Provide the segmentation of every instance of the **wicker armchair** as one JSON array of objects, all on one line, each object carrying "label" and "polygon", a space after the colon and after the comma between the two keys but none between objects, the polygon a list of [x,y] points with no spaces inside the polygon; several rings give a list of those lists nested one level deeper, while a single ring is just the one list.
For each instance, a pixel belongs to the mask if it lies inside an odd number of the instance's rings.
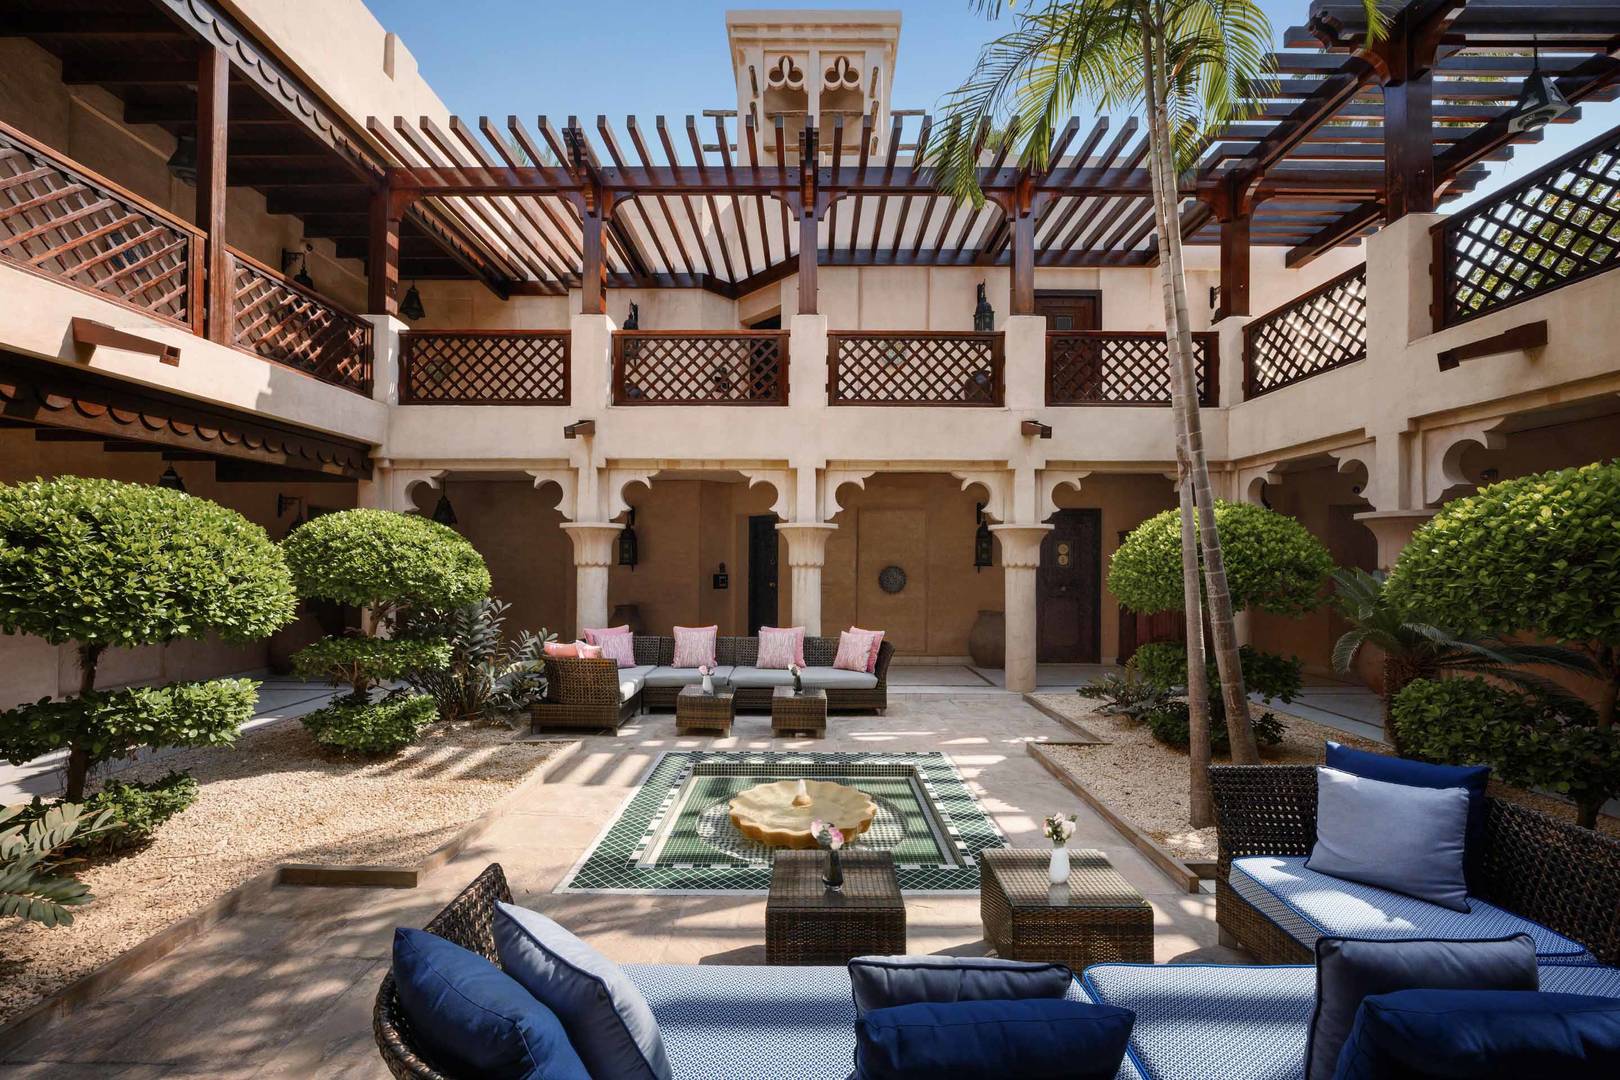
[{"label": "wicker armchair", "polygon": [[[495,902],[512,903],[512,896],[500,864],[492,863],[447,906],[426,925],[426,930],[483,956],[499,966],[492,929]],[[382,1056],[392,1075],[403,1080],[452,1080],[418,1055],[414,1048],[409,1022],[403,1014],[391,970],[383,979],[374,1005],[373,1022],[374,1035]]]},{"label": "wicker armchair", "polygon": [[[1489,797],[1483,850],[1470,851],[1470,879],[1479,898],[1583,943],[1604,964],[1620,964],[1620,842],[1511,802]],[[1224,940],[1233,939],[1264,963],[1312,963],[1312,953],[1231,889],[1228,880],[1232,859],[1255,855],[1308,856],[1315,841],[1317,787],[1313,765],[1283,766],[1213,766],[1209,769],[1219,831],[1217,919]]]},{"label": "wicker armchair", "polygon": [[618,664],[612,659],[580,659],[547,657],[544,661],[547,680],[546,698],[531,707],[531,730],[537,733],[545,729],[586,730],[610,730],[616,733],[621,724],[637,712],[640,701],[639,693],[625,700],[621,692]]}]

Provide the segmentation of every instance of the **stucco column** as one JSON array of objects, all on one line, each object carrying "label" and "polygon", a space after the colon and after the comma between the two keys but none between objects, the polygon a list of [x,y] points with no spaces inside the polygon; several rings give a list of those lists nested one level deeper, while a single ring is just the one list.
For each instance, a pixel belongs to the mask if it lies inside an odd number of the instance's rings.
[{"label": "stucco column", "polygon": [[1005,682],[1007,689],[1020,692],[1034,691],[1037,685],[1036,645],[1037,641],[1037,596],[1036,579],[1042,539],[1054,527],[1050,525],[995,525],[990,528],[1000,542],[1002,566],[1004,570]]},{"label": "stucco column", "polygon": [[576,636],[582,637],[585,627],[597,628],[607,626],[609,568],[614,557],[617,535],[625,526],[613,523],[566,523],[560,526],[572,539],[576,572]]},{"label": "stucco column", "polygon": [[399,401],[400,361],[400,333],[409,329],[409,325],[399,318],[384,313],[363,316],[373,327],[372,399],[388,405],[397,405]]},{"label": "stucco column", "polygon": [[827,540],[838,526],[830,523],[779,523],[776,527],[788,544],[788,563],[791,574],[792,598],[791,625],[804,627],[807,636],[822,636],[821,619],[822,577]]},{"label": "stucco column", "polygon": [[1018,419],[1036,418],[1032,411],[1045,407],[1046,320],[1044,316],[1014,315],[1006,318],[1003,327],[1005,358],[1005,399],[1007,408],[1031,415],[1020,415]]},{"label": "stucco column", "polygon": [[1374,511],[1355,514],[1354,518],[1368,528],[1373,534],[1377,543],[1377,565],[1380,570],[1388,571],[1392,569],[1401,551],[1411,539],[1415,531],[1436,513],[1433,509]]}]

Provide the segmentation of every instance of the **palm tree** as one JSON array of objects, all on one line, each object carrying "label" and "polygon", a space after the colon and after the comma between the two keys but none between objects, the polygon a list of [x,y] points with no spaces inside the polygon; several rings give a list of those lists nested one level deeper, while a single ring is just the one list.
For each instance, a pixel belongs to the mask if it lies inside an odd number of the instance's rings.
[{"label": "palm tree", "polygon": [[1596,670],[1588,657],[1578,651],[1560,646],[1463,637],[1427,623],[1412,621],[1384,595],[1385,575],[1356,568],[1340,568],[1332,574],[1336,589],[1335,603],[1352,627],[1337,640],[1332,658],[1336,671],[1349,673],[1362,649],[1370,645],[1383,651],[1381,707],[1385,738],[1399,755],[1405,751],[1391,723],[1391,705],[1396,695],[1410,682],[1451,673],[1462,673],[1499,679],[1537,693],[1570,696],[1554,683],[1522,668],[1540,665],[1590,676]]},{"label": "palm tree", "polygon": [[[1193,823],[1212,822],[1207,782],[1209,708],[1204,673],[1199,571],[1199,556],[1234,763],[1259,762],[1240,663],[1199,415],[1178,210],[1181,167],[1190,166],[1208,136],[1248,110],[1250,89],[1264,84],[1271,72],[1272,28],[1257,0],[1038,0],[1027,10],[1016,12],[1014,30],[986,44],[970,77],[946,99],[942,137],[929,152],[942,191],[983,205],[977,170],[986,132],[1001,126],[1018,143],[1021,165],[1045,170],[1054,133],[1079,97],[1089,98],[1099,110],[1142,109],[1147,114],[1151,184],[1167,330],[1168,361],[1177,445],[1188,654]],[[1384,21],[1377,0],[1363,0],[1373,38],[1381,34]],[[973,0],[975,7],[994,17],[1017,0]]]}]

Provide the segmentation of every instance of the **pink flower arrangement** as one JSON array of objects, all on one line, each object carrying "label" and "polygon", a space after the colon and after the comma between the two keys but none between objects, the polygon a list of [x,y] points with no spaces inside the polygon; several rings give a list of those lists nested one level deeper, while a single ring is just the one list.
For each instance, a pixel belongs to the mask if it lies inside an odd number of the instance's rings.
[{"label": "pink flower arrangement", "polygon": [[698,675],[705,677],[712,676],[716,670],[713,666],[703,665],[696,668]]},{"label": "pink flower arrangement", "polygon": [[816,819],[810,823],[810,834],[820,843],[834,851],[840,850],[844,845],[845,837],[841,830],[832,824]]}]

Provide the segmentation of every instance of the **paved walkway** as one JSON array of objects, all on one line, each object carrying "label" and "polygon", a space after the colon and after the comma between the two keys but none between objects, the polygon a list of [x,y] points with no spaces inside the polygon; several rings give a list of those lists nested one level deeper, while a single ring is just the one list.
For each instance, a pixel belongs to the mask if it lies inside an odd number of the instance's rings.
[{"label": "paved walkway", "polygon": [[[396,925],[421,925],[490,860],[504,864],[518,902],[546,911],[617,961],[704,964],[763,963],[764,895],[694,896],[559,895],[552,891],[610,821],[661,751],[699,749],[939,750],[949,754],[1013,845],[1039,847],[1041,818],[1059,810],[1079,813],[1075,846],[1100,848],[1154,904],[1157,961],[1232,960],[1238,955],[1216,945],[1213,896],[1184,894],[1042,768],[1026,751],[1026,742],[1067,739],[1072,733],[1014,695],[965,685],[942,692],[896,692],[886,717],[833,717],[828,740],[771,740],[766,716],[745,715],[727,739],[676,737],[671,715],[645,717],[615,737],[593,736],[543,784],[532,803],[503,816],[471,849],[411,890],[277,888],[247,902],[239,913],[104,996],[96,1005],[54,1023],[0,1059],[0,1073],[16,1078],[279,1077],[386,1077],[372,1041],[369,1016]],[[978,953],[985,950],[976,897],[915,894],[907,898],[910,951],[918,953]]]}]

